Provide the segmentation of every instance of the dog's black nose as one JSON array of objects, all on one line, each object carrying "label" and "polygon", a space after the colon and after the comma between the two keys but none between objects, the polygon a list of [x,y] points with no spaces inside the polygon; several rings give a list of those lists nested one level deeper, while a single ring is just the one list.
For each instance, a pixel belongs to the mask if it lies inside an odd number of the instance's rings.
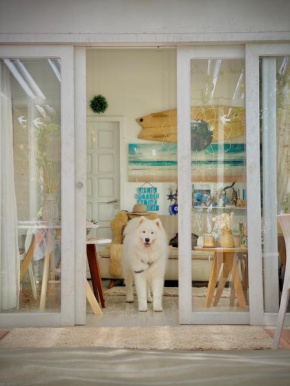
[{"label": "dog's black nose", "polygon": [[148,242],[146,243],[150,242],[150,239],[149,238],[145,238],[145,242]]}]

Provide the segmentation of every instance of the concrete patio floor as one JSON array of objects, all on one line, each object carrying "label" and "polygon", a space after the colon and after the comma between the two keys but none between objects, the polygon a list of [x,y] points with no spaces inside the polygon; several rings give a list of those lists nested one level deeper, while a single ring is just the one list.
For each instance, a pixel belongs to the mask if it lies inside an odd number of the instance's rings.
[{"label": "concrete patio floor", "polygon": [[0,385],[84,385],[88,384],[103,385],[198,385],[232,386],[249,384],[266,386],[270,385],[289,386],[290,382],[290,350],[236,351],[209,351],[205,352],[165,351],[145,351],[97,348],[79,348],[75,349],[67,348],[35,348],[33,349],[0,349]]}]

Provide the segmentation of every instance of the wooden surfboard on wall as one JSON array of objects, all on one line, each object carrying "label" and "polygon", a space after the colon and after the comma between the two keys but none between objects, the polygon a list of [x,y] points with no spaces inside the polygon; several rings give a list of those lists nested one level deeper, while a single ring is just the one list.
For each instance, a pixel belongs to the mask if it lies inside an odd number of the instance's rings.
[{"label": "wooden surfboard on wall", "polygon": [[[211,143],[222,143],[245,134],[245,109],[240,107],[218,106],[198,106],[191,108],[191,122],[202,122],[208,124],[208,128],[212,133],[212,138]],[[177,142],[177,109],[175,109],[154,113],[135,119],[142,128],[138,138],[148,140],[163,142]]]}]

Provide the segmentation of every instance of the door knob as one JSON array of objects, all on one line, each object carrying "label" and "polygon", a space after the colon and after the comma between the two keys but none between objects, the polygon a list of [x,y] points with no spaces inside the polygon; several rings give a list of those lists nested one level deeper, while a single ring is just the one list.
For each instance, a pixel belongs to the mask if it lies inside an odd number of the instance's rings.
[{"label": "door knob", "polygon": [[77,184],[76,184],[78,188],[82,188],[84,186],[83,182],[79,181],[81,182],[77,182]]}]

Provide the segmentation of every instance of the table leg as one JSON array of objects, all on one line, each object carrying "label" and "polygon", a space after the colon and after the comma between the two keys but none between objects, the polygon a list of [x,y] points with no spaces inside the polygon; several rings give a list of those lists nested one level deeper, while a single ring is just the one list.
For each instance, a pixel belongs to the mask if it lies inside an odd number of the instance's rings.
[{"label": "table leg", "polygon": [[213,305],[216,306],[217,306],[223,291],[228,278],[229,274],[231,271],[232,267],[232,263],[234,255],[233,253],[224,253],[224,261],[222,273],[219,283],[216,293]]},{"label": "table leg", "polygon": [[235,290],[233,286],[233,281],[231,284],[230,302],[230,307],[234,307],[235,301]]},{"label": "table leg", "polygon": [[50,255],[50,267],[49,272],[50,270],[49,276],[50,292],[51,308],[56,308],[57,306],[57,295],[56,286],[57,280],[56,282],[55,268],[56,270],[55,263],[55,250],[53,250]]},{"label": "table leg", "polygon": [[36,236],[34,236],[33,240],[22,262],[20,269],[20,281],[22,280],[29,266],[33,259],[36,248],[39,246],[39,242],[37,240]]},{"label": "table leg", "polygon": [[246,255],[243,260],[244,264],[244,268],[242,274],[242,286],[244,294],[244,296],[247,302],[248,296],[248,258]]},{"label": "table leg", "polygon": [[97,253],[96,248],[94,244],[87,244],[87,255],[90,271],[92,281],[93,289],[96,299],[100,298],[100,302],[102,307],[105,308],[106,306],[105,302],[105,298],[103,290],[102,283],[100,275],[100,270],[99,266]]},{"label": "table leg", "polygon": [[86,283],[86,297],[95,315],[101,315],[103,314],[101,309],[90,286],[87,280]]},{"label": "table leg", "polygon": [[217,277],[217,255],[218,254],[214,253],[213,264],[210,276],[207,292],[206,299],[205,307],[210,307],[214,293],[215,287],[216,287]]},{"label": "table leg", "polygon": [[247,310],[247,306],[243,290],[240,277],[238,270],[238,266],[237,259],[235,256],[233,260],[232,271],[232,279],[233,287],[234,287],[238,302],[241,309]]},{"label": "table leg", "polygon": [[46,253],[44,260],[44,264],[42,282],[41,292],[40,305],[40,311],[44,311],[46,307],[47,288],[48,284],[49,272],[50,254],[51,253]]}]

